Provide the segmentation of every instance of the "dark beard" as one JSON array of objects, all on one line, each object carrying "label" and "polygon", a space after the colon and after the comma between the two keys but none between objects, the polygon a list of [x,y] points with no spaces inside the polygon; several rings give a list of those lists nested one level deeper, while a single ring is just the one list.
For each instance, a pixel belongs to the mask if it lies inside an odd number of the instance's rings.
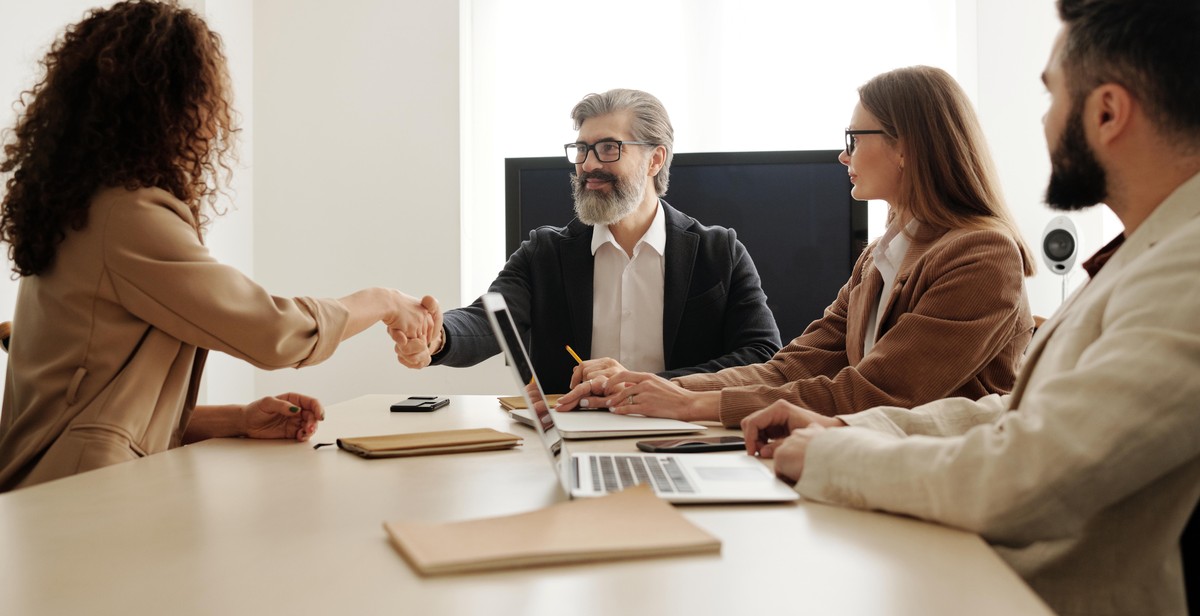
[{"label": "dark beard", "polygon": [[[644,180],[640,186],[636,186],[620,177],[603,171],[596,171],[591,173],[583,172],[571,175],[576,214],[581,221],[591,226],[614,224],[636,209],[641,200],[645,185]],[[613,185],[610,193],[586,189],[585,184],[589,178],[610,181]]]},{"label": "dark beard", "polygon": [[1107,182],[1106,173],[1086,141],[1082,124],[1082,106],[1077,106],[1072,112],[1056,147],[1051,153],[1052,171],[1045,195],[1045,201],[1052,209],[1068,211],[1086,209],[1107,199]]}]

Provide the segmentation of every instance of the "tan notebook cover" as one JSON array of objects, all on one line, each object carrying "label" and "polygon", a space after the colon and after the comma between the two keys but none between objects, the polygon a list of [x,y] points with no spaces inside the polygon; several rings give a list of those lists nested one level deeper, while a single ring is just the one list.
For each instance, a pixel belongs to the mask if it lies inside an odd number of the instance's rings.
[{"label": "tan notebook cover", "polygon": [[[527,408],[527,404],[523,396],[508,396],[498,398],[500,405],[507,410],[523,409]],[[558,400],[563,394],[546,394],[547,403],[552,407],[557,404]]]},{"label": "tan notebook cover", "polygon": [[691,523],[670,504],[658,498],[649,487],[644,485],[599,498],[574,500],[531,512],[501,517],[445,523],[385,522],[384,526],[394,546],[419,573],[431,575],[645,557],[720,552],[720,540]]},{"label": "tan notebook cover", "polygon": [[501,449],[514,447],[522,442],[522,437],[488,428],[482,428],[362,437],[337,439],[337,445],[342,449],[366,458],[394,457],[450,453]]}]

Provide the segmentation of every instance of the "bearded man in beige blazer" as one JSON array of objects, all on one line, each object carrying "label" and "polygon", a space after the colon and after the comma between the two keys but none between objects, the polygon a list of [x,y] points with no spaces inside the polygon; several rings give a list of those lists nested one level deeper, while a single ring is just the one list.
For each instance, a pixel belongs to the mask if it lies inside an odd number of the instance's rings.
[{"label": "bearded man in beige blazer", "polygon": [[979,533],[1060,614],[1187,614],[1179,539],[1200,497],[1200,105],[1200,2],[1172,0],[1058,0],[1063,25],[1043,78],[1052,99],[1044,126],[1053,164],[1046,202],[1059,209],[1077,209],[1103,202],[1120,218],[1126,230],[1084,265],[1092,278],[1037,332],[1011,395],[948,399],[909,409],[885,406],[833,419],[781,402],[744,419],[749,452],[775,458],[776,472],[808,499],[909,515]]}]

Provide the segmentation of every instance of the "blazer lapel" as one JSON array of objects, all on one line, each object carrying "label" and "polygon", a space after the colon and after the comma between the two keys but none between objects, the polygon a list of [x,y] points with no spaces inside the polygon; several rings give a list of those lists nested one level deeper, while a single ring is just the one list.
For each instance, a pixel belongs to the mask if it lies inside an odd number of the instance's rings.
[{"label": "blazer lapel", "polygon": [[866,333],[871,314],[870,307],[874,305],[874,299],[878,297],[882,288],[882,276],[874,264],[872,255],[868,255],[863,264],[862,282],[850,292],[846,318],[846,341],[847,359],[851,365],[856,365],[862,360]]},{"label": "blazer lapel", "polygon": [[1027,350],[1009,404],[1010,409],[1018,409],[1030,376],[1049,340],[1075,304],[1086,302],[1088,296],[1107,284],[1107,279],[1119,275],[1122,270],[1174,230],[1200,215],[1200,173],[1187,181],[1155,208],[1151,214],[1123,244],[1096,275],[1074,291],[1052,316],[1038,329]]},{"label": "blazer lapel", "polygon": [[698,248],[699,236],[686,230],[692,221],[663,201],[663,209],[666,216],[666,245],[664,283],[663,327],[664,359],[667,366],[673,365],[671,356],[682,319]]},{"label": "blazer lapel", "polygon": [[[888,322],[887,317],[895,307],[895,303],[905,285],[910,277],[917,263],[929,250],[939,240],[952,234],[962,233],[957,231],[942,232],[926,230],[922,226],[910,240],[909,247],[902,260],[888,297],[882,299],[883,303],[880,307],[880,325]],[[882,336],[885,332],[882,327],[876,331],[878,336]]]},{"label": "blazer lapel", "polygon": [[563,240],[560,245],[560,255],[561,271],[572,335],[572,346],[585,357],[590,357],[592,328],[594,258],[591,252],[592,228],[576,221],[571,226],[581,225],[584,229],[571,229],[578,232]]}]

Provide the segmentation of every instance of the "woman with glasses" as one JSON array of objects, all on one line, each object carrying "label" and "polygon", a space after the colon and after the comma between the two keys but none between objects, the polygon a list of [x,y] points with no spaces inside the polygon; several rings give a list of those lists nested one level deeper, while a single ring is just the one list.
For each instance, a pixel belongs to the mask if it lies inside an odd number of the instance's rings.
[{"label": "woman with glasses", "polygon": [[382,320],[394,334],[423,345],[437,328],[433,298],[420,301],[390,289],[370,288],[339,299],[275,297],[235,269],[216,262],[203,243],[203,231],[219,189],[220,169],[230,170],[230,140],[237,131],[230,106],[229,79],[220,40],[195,13],[167,3],[133,1],[95,10],[56,41],[42,62],[44,77],[20,98],[20,115],[4,146],[0,170],[7,178],[0,214],[0,236],[20,277],[0,427],[0,493],[159,452],[185,442],[220,436],[307,440],[324,413],[318,400],[291,393],[242,405],[195,406],[206,350],[216,349],[266,369],[307,366],[327,359],[341,341]]},{"label": "woman with glasses", "polygon": [[747,415],[780,399],[831,416],[883,405],[910,407],[945,397],[978,397],[1010,390],[1033,327],[1022,278],[1033,274],[1031,255],[1002,199],[978,121],[964,91],[941,69],[917,66],[880,74],[861,87],[839,160],[846,165],[856,199],[885,201],[889,206],[887,231],[861,254],[849,280],[822,316],[767,362],[667,380],[650,374],[626,372],[610,379],[583,383],[560,401],[560,410],[608,405],[616,412],[694,420],[713,420],[734,428]]}]

